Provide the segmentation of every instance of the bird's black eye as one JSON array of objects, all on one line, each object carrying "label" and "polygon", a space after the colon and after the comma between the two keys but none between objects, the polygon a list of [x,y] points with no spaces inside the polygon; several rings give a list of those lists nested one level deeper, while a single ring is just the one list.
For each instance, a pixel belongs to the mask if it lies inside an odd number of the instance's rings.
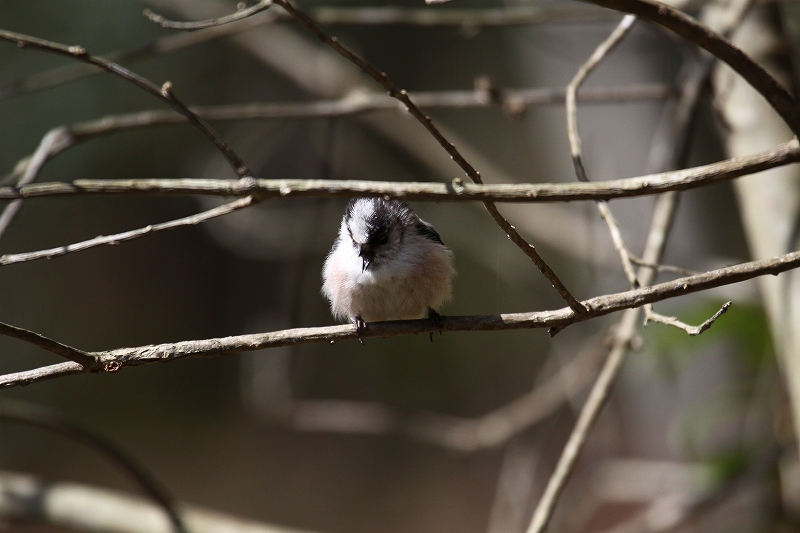
[{"label": "bird's black eye", "polygon": [[384,245],[387,244],[388,240],[388,236],[384,236],[379,242],[380,245]]}]

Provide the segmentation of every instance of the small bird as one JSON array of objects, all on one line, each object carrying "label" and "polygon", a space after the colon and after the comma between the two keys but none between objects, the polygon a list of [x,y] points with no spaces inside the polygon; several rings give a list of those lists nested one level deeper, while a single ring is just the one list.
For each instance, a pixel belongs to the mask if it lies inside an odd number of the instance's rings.
[{"label": "small bird", "polygon": [[358,333],[362,332],[366,322],[422,318],[427,314],[441,330],[437,309],[450,298],[453,274],[452,253],[444,244],[433,226],[422,220],[404,201],[379,198],[358,198],[348,201],[337,238],[324,264],[322,292],[330,302],[332,313],[336,318],[354,320]]}]

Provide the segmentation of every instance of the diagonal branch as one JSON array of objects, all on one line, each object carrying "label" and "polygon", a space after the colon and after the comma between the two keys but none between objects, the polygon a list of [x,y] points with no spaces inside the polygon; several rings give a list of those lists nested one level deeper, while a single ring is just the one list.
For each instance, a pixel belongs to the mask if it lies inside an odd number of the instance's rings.
[{"label": "diagonal branch", "polygon": [[644,20],[658,24],[670,30],[689,41],[701,47],[726,63],[765,98],[796,135],[800,134],[800,110],[795,99],[780,83],[776,78],[723,36],[686,14],[655,0],[588,0],[592,3],[608,8],[633,14]]},{"label": "diagonal branch", "polygon": [[[16,183],[17,187],[23,187],[33,182],[36,178],[40,169],[51,156],[61,150],[72,141],[71,136],[67,128],[54,128],[44,135],[39,145],[34,153],[31,157],[24,171]],[[13,201],[7,205],[0,216],[0,238],[8,228],[21,207],[22,203],[22,198]]]},{"label": "diagonal branch", "polygon": [[101,365],[96,357],[89,353],[55,341],[32,331],[6,324],[0,322],[0,335],[11,337],[32,344],[50,352],[70,360],[76,363],[82,367],[82,371],[98,371],[101,367]]},{"label": "diagonal branch", "polygon": [[239,177],[249,176],[251,172],[239,157],[221,138],[211,127],[171,94],[171,85],[160,88],[149,80],[138,75],[116,63],[100,57],[92,56],[82,46],[69,46],[5,30],[0,30],[0,39],[16,43],[19,48],[32,48],[54,53],[99,67],[128,81],[164,101],[196,127],[219,149],[229,162]]},{"label": "diagonal branch", "polygon": [[148,234],[178,227],[195,225],[217,217],[222,216],[257,203],[253,196],[245,197],[200,213],[166,222],[151,225],[141,228],[111,235],[98,237],[72,244],[44,250],[14,254],[6,254],[0,257],[0,266],[40,259],[49,259],[103,245],[111,245],[141,237]]},{"label": "diagonal branch", "polygon": [[[335,37],[328,34],[308,16],[297,10],[288,0],[273,0],[294,17],[300,24],[341,55],[356,65],[384,87],[390,96],[403,103],[410,114],[416,118],[445,150],[474,183],[481,184],[482,180],[479,172],[467,162],[454,145],[448,141],[434,124],[429,116],[425,115],[411,100],[406,91],[401,89],[384,73],[345,46]],[[548,264],[540,256],[533,245],[527,242],[501,214],[494,204],[490,202],[483,203],[495,221],[513,242],[531,259],[560,295],[576,313],[582,313],[586,310],[571,294]]]},{"label": "diagonal branch", "polygon": [[145,17],[164,28],[190,30],[198,30],[227,24],[249,17],[272,6],[272,0],[263,0],[248,8],[243,8],[232,14],[214,19],[192,22],[182,22],[169,20],[162,16],[152,12],[150,9],[145,9],[143,13]]},{"label": "diagonal branch", "polygon": [[189,533],[180,512],[177,508],[177,502],[162,484],[136,460],[110,441],[68,421],[56,412],[25,402],[6,400],[0,403],[0,421],[13,422],[29,425],[56,432],[72,440],[91,448],[109,460],[132,478],[144,491],[148,496],[158,504],[168,517],[172,530],[177,533]]},{"label": "diagonal branch", "polygon": [[[124,367],[201,357],[216,357],[235,353],[311,343],[334,342],[349,339],[424,334],[440,331],[486,331],[562,327],[626,309],[637,309],[643,305],[739,282],[765,275],[774,275],[800,267],[800,250],[770,259],[744,263],[629,291],[592,298],[583,302],[588,312],[577,314],[569,308],[547,311],[493,315],[441,317],[440,327],[425,319],[368,323],[359,333],[353,324],[323,327],[291,329],[273,332],[118,349],[89,353],[101,362],[108,373]],[[80,364],[69,362],[16,373],[0,376],[0,388],[25,385],[43,380],[87,371]],[[648,254],[646,259],[651,262],[659,259]]]}]

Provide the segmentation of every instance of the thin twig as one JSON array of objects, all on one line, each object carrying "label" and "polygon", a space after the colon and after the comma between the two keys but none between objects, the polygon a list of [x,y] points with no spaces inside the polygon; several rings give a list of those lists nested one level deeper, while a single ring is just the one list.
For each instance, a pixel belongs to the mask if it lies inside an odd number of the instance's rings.
[{"label": "thin twig", "polygon": [[251,195],[197,214],[124,232],[106,236],[102,236],[72,244],[49,249],[0,256],[0,266],[40,259],[49,259],[103,245],[111,245],[130,240],[152,233],[184,226],[195,225],[217,217],[222,216],[243,208],[251,206],[257,202]]},{"label": "thin twig", "polygon": [[[103,53],[104,58],[118,63],[132,62],[158,54],[171,53],[204,43],[210,40],[243,32],[275,20],[278,11],[257,15],[233,24],[190,33],[174,33],[160,37],[142,46],[133,49]],[[71,64],[14,79],[0,85],[0,100],[11,98],[59,86],[63,84],[102,72],[101,68],[88,64]]]},{"label": "thin twig", "polygon": [[[89,353],[101,362],[107,372],[113,372],[124,366],[133,366],[191,358],[224,356],[235,353],[309,343],[334,342],[349,339],[424,334],[442,331],[486,331],[561,327],[626,309],[635,309],[647,304],[739,282],[765,275],[773,275],[800,267],[800,252],[794,252],[767,260],[749,262],[659,284],[614,294],[600,296],[584,301],[587,313],[577,314],[570,308],[538,312],[452,317],[441,316],[440,327],[425,319],[368,323],[359,333],[353,324],[323,327],[290,329],[275,332],[118,349]],[[60,376],[86,372],[78,363],[69,362],[0,376],[0,387],[23,385]]]},{"label": "thin twig", "polygon": [[655,0],[588,0],[592,3],[605,7],[633,14],[642,19],[661,25],[693,43],[703,48],[727,64],[740,75],[757,91],[765,98],[796,135],[800,134],[800,108],[794,98],[775,77],[741,50],[721,35],[684,13]]},{"label": "thin twig", "polygon": [[[273,0],[294,17],[300,24],[341,55],[353,63],[384,87],[390,96],[403,103],[410,114],[416,118],[445,150],[474,183],[482,184],[482,179],[479,172],[467,162],[454,145],[448,141],[434,124],[429,116],[425,115],[411,100],[406,91],[401,89],[384,73],[345,46],[336,38],[325,32],[319,25],[306,15],[298,10],[287,0]],[[486,208],[496,222],[512,241],[530,258],[559,294],[577,314],[586,311],[567,289],[547,263],[540,256],[533,245],[527,242],[501,214],[492,202],[483,202]]]},{"label": "thin twig", "polygon": [[[39,170],[52,155],[52,154],[64,149],[64,146],[72,142],[71,136],[67,128],[54,128],[45,135],[44,135],[37,149],[31,157],[23,173],[16,183],[17,187],[22,187],[33,182],[38,174]],[[0,216],[0,238],[8,228],[21,207],[22,201],[20,198],[7,205]]]},{"label": "thin twig", "polygon": [[167,515],[174,531],[178,533],[189,533],[177,508],[176,501],[159,481],[138,462],[110,441],[68,421],[56,412],[25,402],[6,399],[0,403],[0,421],[16,422],[54,431],[97,451],[126,473],[143,489],[146,494],[160,506]]},{"label": "thin twig", "polygon": [[[202,107],[196,106],[188,108],[204,120],[216,121],[239,120],[256,120],[282,118],[319,118],[349,116],[380,110],[403,110],[403,105],[376,92],[354,91],[340,99],[305,102],[254,103]],[[463,91],[438,91],[414,93],[414,100],[423,107],[434,108],[467,108],[497,106],[507,107],[509,113],[516,116],[527,106],[564,103],[565,91],[561,88],[500,90],[498,99],[487,99],[484,93],[475,90]],[[186,117],[171,110],[148,110],[111,116],[53,129],[67,128],[71,135],[51,151],[50,158],[82,141],[98,136],[144,127],[181,124],[187,122]],[[662,84],[645,84],[616,87],[599,87],[583,89],[577,96],[580,102],[607,103],[669,98],[678,94],[676,90]],[[23,174],[30,160],[30,156],[19,161],[12,173],[3,178],[0,182],[9,183]],[[213,28],[201,33],[217,30]]]},{"label": "thin twig", "polygon": [[606,11],[586,6],[536,5],[509,5],[502,8],[480,8],[476,9],[462,8],[435,9],[425,8],[406,8],[394,6],[366,7],[322,7],[309,9],[312,18],[322,25],[407,25],[429,27],[441,27],[452,26],[470,29],[522,25],[587,23],[613,20]]},{"label": "thin twig", "polygon": [[272,4],[272,0],[263,0],[248,8],[241,9],[232,14],[214,19],[192,22],[171,21],[162,16],[155,13],[149,9],[145,9],[143,13],[146,18],[164,28],[188,30],[198,30],[228,24],[251,16],[259,12],[269,8]]},{"label": "thin twig", "polygon": [[659,272],[668,272],[681,274],[685,276],[690,276],[699,273],[698,271],[672,265],[649,263],[639,258],[634,255],[630,255],[631,262],[637,265],[653,269]]},{"label": "thin twig", "polygon": [[[566,104],[567,130],[571,155],[578,180],[582,182],[589,182],[583,163],[581,153],[581,140],[578,132],[576,96],[578,89],[593,70],[616,46],[629,31],[636,19],[634,15],[626,15],[620,22],[611,34],[595,50],[587,61],[579,67],[578,71],[566,88]],[[604,200],[596,201],[597,208],[608,228],[615,248],[620,256],[623,269],[632,288],[639,286],[630,258],[630,252],[625,244],[615,218],[608,205]]]},{"label": "thin twig", "polygon": [[361,181],[353,180],[266,180],[247,178],[236,180],[186,179],[78,180],[67,182],[50,182],[19,187],[0,187],[0,200],[103,194],[123,194],[200,195],[225,197],[252,195],[260,199],[291,196],[318,197],[387,196],[413,201],[481,201],[531,203],[618,199],[690,189],[732,179],[792,163],[800,162],[800,145],[795,139],[773,149],[750,156],[736,158],[698,167],[644,176],[597,182],[513,184],[469,184],[457,179],[450,183]]},{"label": "thin twig", "polygon": [[716,320],[730,308],[732,302],[728,301],[711,317],[698,326],[691,326],[673,317],[662,315],[652,310],[652,306],[645,306],[645,321],[644,326],[649,321],[657,322],[676,327],[685,331],[689,336],[696,336],[701,334],[711,327]]},{"label": "thin twig", "polygon": [[116,63],[100,57],[93,56],[80,46],[70,46],[5,30],[0,30],[0,39],[16,43],[19,48],[32,48],[54,53],[96,66],[108,72],[116,75],[130,82],[167,103],[203,133],[223,154],[229,162],[239,177],[249,176],[251,172],[239,157],[208,124],[191,111],[171,94],[171,83],[167,82],[163,87],[159,87],[149,80],[138,75]]}]

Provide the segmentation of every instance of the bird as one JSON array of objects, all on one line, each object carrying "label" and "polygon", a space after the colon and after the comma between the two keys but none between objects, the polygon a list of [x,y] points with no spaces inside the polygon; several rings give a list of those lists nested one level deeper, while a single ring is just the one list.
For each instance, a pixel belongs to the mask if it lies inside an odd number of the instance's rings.
[{"label": "bird", "polygon": [[329,300],[332,313],[337,319],[354,321],[359,341],[367,323],[379,321],[425,318],[426,313],[442,333],[438,310],[452,295],[453,255],[432,225],[421,219],[404,201],[382,197],[353,198],[347,203],[336,240],[324,263],[322,293]]}]

